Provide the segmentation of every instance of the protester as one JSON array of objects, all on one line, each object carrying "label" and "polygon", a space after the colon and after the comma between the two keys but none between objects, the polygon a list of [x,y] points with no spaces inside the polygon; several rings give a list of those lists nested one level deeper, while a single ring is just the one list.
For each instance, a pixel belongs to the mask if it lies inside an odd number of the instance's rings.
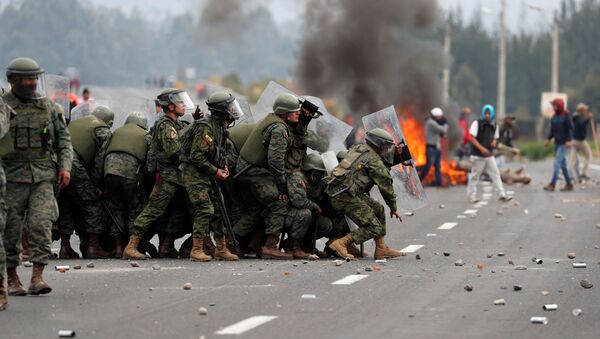
[{"label": "protester", "polygon": [[458,124],[461,130],[462,134],[462,140],[460,145],[456,153],[460,161],[464,158],[469,156],[471,152],[471,145],[470,141],[471,137],[469,130],[469,117],[471,116],[472,112],[470,107],[464,107],[461,112],[459,118]]},{"label": "protester", "polygon": [[[572,118],[573,124],[573,138],[572,147],[569,158],[569,169],[574,175],[577,180],[581,183],[585,180],[590,179],[587,175],[592,155],[590,147],[586,140],[587,128],[593,118],[592,114],[589,110],[589,106],[583,103],[579,103],[577,106],[576,111]],[[584,154],[584,162],[582,172],[579,171],[579,160],[578,153],[581,152]]]},{"label": "protester", "polygon": [[448,125],[441,109],[437,107],[430,110],[430,117],[428,117],[425,128],[426,144],[426,164],[422,169],[419,175],[420,179],[423,181],[427,175],[432,165],[435,167],[435,180],[433,185],[438,186],[442,186],[441,159],[441,150],[440,139],[445,136],[448,130]]},{"label": "protester", "polygon": [[559,174],[561,170],[565,179],[566,184],[560,191],[573,191],[573,185],[568,171],[566,158],[567,150],[572,146],[573,132],[573,122],[569,112],[565,107],[563,99],[557,98],[551,102],[555,113],[551,119],[550,131],[547,139],[545,142],[546,147],[553,139],[555,144],[555,157],[553,169],[553,175],[550,183],[544,187],[544,190],[549,191],[554,191],[558,180]]}]

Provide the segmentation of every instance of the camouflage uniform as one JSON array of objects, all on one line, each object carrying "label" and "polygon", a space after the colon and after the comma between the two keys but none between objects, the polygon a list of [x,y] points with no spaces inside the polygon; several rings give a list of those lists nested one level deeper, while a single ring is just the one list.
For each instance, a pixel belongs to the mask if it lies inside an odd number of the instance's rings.
[{"label": "camouflage uniform", "polygon": [[[316,201],[319,197],[318,193],[314,192],[313,189],[302,171],[296,170],[289,175],[287,183],[289,201],[292,207],[290,210],[290,219],[295,220],[304,220],[306,211],[309,216],[309,223],[303,231],[303,236],[307,234],[308,228],[312,228],[317,227],[317,239],[327,235],[332,229],[332,223],[329,218],[319,215],[312,216],[311,211],[316,212],[320,208]],[[293,233],[289,235],[293,238],[301,235]],[[309,233],[310,237],[312,238],[313,233]]]},{"label": "camouflage uniform", "polygon": [[384,207],[368,195],[374,185],[377,185],[383,198],[392,211],[396,211],[396,196],[393,188],[390,170],[384,163],[375,150],[366,144],[357,144],[350,149],[347,155],[330,176],[325,179],[328,184],[325,191],[330,197],[330,202],[332,207],[349,218],[360,227],[350,233],[354,243],[358,244],[375,237],[384,236],[386,232],[385,225],[386,221]]},{"label": "camouflage uniform", "polygon": [[7,267],[16,267],[21,263],[19,258],[23,221],[26,216],[29,224],[30,262],[46,265],[50,255],[51,233],[52,224],[58,218],[58,206],[55,198],[54,185],[57,179],[57,170],[71,171],[73,153],[69,132],[66,127],[64,117],[49,99],[35,99],[22,102],[11,93],[7,93],[2,98],[17,112],[17,116],[11,121],[11,139],[14,140],[15,151],[5,156],[4,161],[7,183],[7,195],[12,198],[6,202],[8,209],[4,242],[7,256]]},{"label": "camouflage uniform", "polygon": [[182,192],[184,188],[183,186],[181,172],[179,168],[180,162],[179,157],[179,153],[181,146],[178,133],[183,127],[180,121],[172,120],[168,117],[164,116],[157,122],[152,143],[157,147],[157,179],[147,204],[142,212],[135,220],[130,234],[141,236],[150,226],[157,219],[164,214],[177,192]]},{"label": "camouflage uniform", "polygon": [[[6,223],[6,203],[5,199],[6,193],[6,179],[1,158],[0,160],[0,282],[2,285],[0,289],[4,290],[7,281],[6,270],[6,255],[4,245],[4,235]],[[10,123],[9,119],[12,109],[5,104],[1,97],[0,100],[0,140],[6,136],[9,131]],[[12,142],[12,140],[8,138],[7,142]]]}]

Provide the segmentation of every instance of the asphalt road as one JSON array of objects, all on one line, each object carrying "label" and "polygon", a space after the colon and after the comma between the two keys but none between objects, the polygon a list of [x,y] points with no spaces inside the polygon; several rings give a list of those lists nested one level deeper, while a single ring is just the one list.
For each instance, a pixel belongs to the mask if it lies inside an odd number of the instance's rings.
[{"label": "asphalt road", "polygon": [[[546,162],[527,165],[535,180],[528,187],[506,186],[516,194],[513,202],[502,204],[493,196],[478,208],[466,201],[465,186],[428,190],[430,205],[404,218],[404,222],[389,221],[387,243],[399,250],[411,245],[416,251],[405,257],[381,263],[366,259],[337,266],[330,259],[313,262],[247,260],[235,262],[192,263],[186,260],[146,260],[136,269],[124,260],[94,260],[95,268],[86,268],[87,260],[56,261],[52,263],[71,265],[71,270],[60,274],[49,267],[45,277],[54,289],[50,295],[37,297],[11,297],[9,310],[0,313],[0,338],[55,338],[60,329],[74,330],[79,338],[226,338],[238,335],[249,338],[598,338],[600,331],[600,227],[600,183],[593,182],[568,193],[545,193],[541,187],[549,178],[550,164]],[[532,316],[547,316],[548,325],[531,324]],[[579,284],[585,278],[596,285],[584,290]],[[543,311],[544,304],[558,304],[557,311]],[[23,281],[29,280],[29,269],[19,268]],[[588,268],[572,268],[573,262],[585,262]],[[593,178],[600,179],[599,166],[590,172]],[[494,299],[505,299],[505,305],[494,306]],[[522,284],[522,291],[513,292],[513,284]],[[531,257],[542,258],[543,264],[532,263]],[[200,306],[209,310],[207,315],[199,315]],[[578,317],[571,313],[576,307],[583,311]],[[576,252],[576,259],[567,259],[568,252]],[[377,266],[380,270],[364,271],[368,266]],[[193,284],[190,290],[182,289],[186,282]],[[473,292],[463,290],[466,284],[473,286]],[[464,260],[464,266],[454,266],[458,259]],[[518,265],[525,265],[527,270],[515,270]],[[84,266],[79,270],[72,270],[76,264]],[[559,212],[566,220],[554,217]],[[153,270],[152,265],[160,265],[160,270]],[[331,284],[341,279],[343,284]]]}]

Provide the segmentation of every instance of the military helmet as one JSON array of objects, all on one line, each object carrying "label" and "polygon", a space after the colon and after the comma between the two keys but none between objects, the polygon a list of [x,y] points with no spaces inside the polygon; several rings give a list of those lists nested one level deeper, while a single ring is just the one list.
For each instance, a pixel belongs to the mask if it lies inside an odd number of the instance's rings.
[{"label": "military helmet", "polygon": [[312,153],[314,154],[309,154],[304,157],[302,164],[302,170],[305,171],[315,170],[318,171],[325,172],[326,170],[322,157],[317,154]]},{"label": "military helmet", "polygon": [[39,75],[44,73],[44,71],[35,60],[27,57],[19,57],[14,59],[8,64],[6,72],[7,81],[11,82],[17,79],[22,78],[37,78]]},{"label": "military helmet", "polygon": [[242,111],[238,101],[232,94],[220,91],[214,93],[210,95],[206,103],[211,113],[215,114],[220,114],[224,113],[234,120],[239,120],[244,113]]},{"label": "military helmet", "polygon": [[395,145],[394,140],[392,136],[385,130],[381,128],[376,128],[371,130],[366,133],[366,141],[377,148],[381,148],[386,146]]},{"label": "military helmet", "polygon": [[157,99],[158,103],[162,106],[166,106],[170,103],[176,103],[172,101],[172,95],[177,94],[183,92],[183,90],[182,89],[172,88],[167,88],[162,91],[158,94]]},{"label": "military helmet", "polygon": [[103,121],[110,127],[112,127],[114,119],[115,114],[114,113],[109,107],[105,106],[98,106],[93,110],[92,115]]},{"label": "military helmet", "polygon": [[125,124],[135,124],[140,127],[146,130],[148,129],[148,120],[146,116],[140,112],[132,112],[132,113],[128,115],[126,119]]},{"label": "military helmet", "polygon": [[288,93],[282,93],[277,96],[273,104],[273,112],[278,115],[285,114],[292,112],[296,112],[301,109],[301,105],[300,101],[298,97],[292,94]]},{"label": "military helmet", "polygon": [[340,162],[345,158],[348,153],[348,151],[346,150],[343,150],[339,151],[336,155],[337,160],[338,158],[338,162]]}]

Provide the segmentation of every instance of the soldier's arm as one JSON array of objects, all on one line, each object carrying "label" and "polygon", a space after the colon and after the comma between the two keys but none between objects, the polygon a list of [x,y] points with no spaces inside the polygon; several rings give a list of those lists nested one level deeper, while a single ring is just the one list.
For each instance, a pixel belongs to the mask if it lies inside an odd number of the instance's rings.
[{"label": "soldier's arm", "polygon": [[285,161],[286,155],[290,141],[290,136],[286,127],[280,124],[274,124],[274,126],[266,130],[263,135],[263,145],[268,142],[267,153],[267,162],[269,170],[275,178],[276,184],[283,184],[286,182],[285,173]]},{"label": "soldier's arm", "polygon": [[217,142],[212,134],[207,128],[200,128],[197,133],[195,133],[192,143],[190,154],[190,162],[195,166],[196,166],[201,173],[213,176],[217,173],[217,167],[212,164],[209,158],[209,153],[212,145]]},{"label": "soldier's arm", "polygon": [[4,137],[9,131],[10,127],[10,117],[15,114],[11,107],[9,106],[0,98],[0,139]]},{"label": "soldier's arm", "polygon": [[314,150],[322,153],[327,151],[329,147],[329,140],[324,136],[318,134],[313,131],[309,130],[304,137],[304,144],[308,147]]},{"label": "soldier's arm", "polygon": [[378,160],[379,161],[371,161],[367,167],[368,173],[371,178],[378,187],[381,194],[391,211],[397,211],[396,200],[396,195],[393,188],[393,180],[391,176],[389,168],[384,165],[383,162]]},{"label": "soldier's arm", "polygon": [[58,163],[59,171],[63,170],[64,171],[71,172],[72,165],[73,159],[73,151],[70,134],[68,130],[66,125],[66,121],[63,113],[59,112],[55,109],[52,114],[53,118],[53,122],[55,139],[55,151],[57,155],[58,159]]},{"label": "soldier's arm", "polygon": [[178,134],[175,128],[169,123],[164,123],[160,125],[158,132],[157,130],[159,140],[164,151],[167,157],[170,157],[177,154],[181,150],[181,145]]},{"label": "soldier's arm", "polygon": [[90,176],[96,187],[102,187],[104,179],[104,160],[110,139],[112,134],[109,128],[102,127],[98,128],[94,132],[94,136],[96,140],[98,146],[98,150],[95,155],[91,170],[90,171]]},{"label": "soldier's arm", "polygon": [[309,199],[307,195],[306,188],[302,179],[295,175],[288,176],[287,184],[288,192],[288,197],[292,207],[300,209],[305,209],[316,210],[318,207],[318,205]]}]

